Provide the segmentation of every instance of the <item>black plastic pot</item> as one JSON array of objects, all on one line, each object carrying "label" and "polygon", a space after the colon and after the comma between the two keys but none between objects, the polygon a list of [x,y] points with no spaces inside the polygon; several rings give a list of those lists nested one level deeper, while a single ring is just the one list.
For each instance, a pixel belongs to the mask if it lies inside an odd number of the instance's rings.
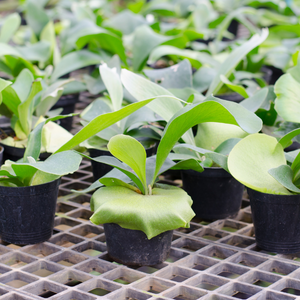
[{"label": "black plastic pot", "polygon": [[2,240],[9,243],[25,245],[28,244],[36,244],[47,240],[51,237],[53,229],[57,198],[60,179],[39,185],[26,187],[10,187],[0,186],[0,232]]},{"label": "black plastic pot", "polygon": [[[101,163],[91,160],[92,167],[94,179],[96,180],[100,178],[106,174],[114,168],[110,166],[102,163]],[[92,158],[100,156],[112,156],[110,152],[108,151],[97,149],[91,148],[90,150],[89,148],[89,153]],[[156,149],[156,145],[153,146],[146,149],[147,158],[153,155]]]},{"label": "black plastic pot", "polygon": [[[17,161],[22,158],[23,158],[25,152],[25,148],[14,147],[0,143],[0,146],[4,147],[3,160],[4,161],[8,159],[13,161]],[[51,154],[52,153],[41,153],[39,157],[41,159],[39,160],[44,160],[48,158]]]},{"label": "black plastic pot", "polygon": [[162,263],[167,257],[169,253],[173,234],[173,230],[164,232],[157,236],[156,236],[149,240],[144,232],[137,230],[126,229],[121,227],[117,224],[112,223],[103,224],[104,226],[108,254],[115,261],[126,265],[139,266],[146,265],[150,266]]},{"label": "black plastic pot", "polygon": [[[59,108],[63,108],[63,109],[61,113],[63,115],[74,113],[75,109],[75,105],[79,100],[79,93],[74,94],[62,95],[58,101],[51,109],[52,110]],[[69,131],[72,129],[73,119],[73,117],[67,117],[69,118],[62,119],[58,121],[59,125]]]},{"label": "black plastic pot", "polygon": [[279,195],[262,193],[251,189],[248,189],[252,213],[252,217],[255,230],[255,234],[256,242],[258,247],[267,251],[285,254],[292,253],[296,253],[300,251],[300,195]]},{"label": "black plastic pot", "polygon": [[182,170],[182,176],[183,188],[191,197],[193,201],[192,209],[193,209],[197,217],[206,220],[216,220],[235,216],[238,212],[241,206],[242,197],[244,189],[244,186],[236,180],[227,172],[221,168],[206,168],[202,173],[191,170]]}]

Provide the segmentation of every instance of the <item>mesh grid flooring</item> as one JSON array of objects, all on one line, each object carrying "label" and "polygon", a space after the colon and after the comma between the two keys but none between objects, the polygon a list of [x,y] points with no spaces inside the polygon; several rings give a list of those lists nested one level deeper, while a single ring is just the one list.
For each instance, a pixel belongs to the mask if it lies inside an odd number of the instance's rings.
[{"label": "mesh grid flooring", "polygon": [[[243,299],[278,300],[300,299],[300,253],[292,255],[278,255],[260,250],[256,247],[249,203],[248,199],[243,199],[242,208],[234,219],[219,220],[210,223],[194,219],[189,229],[179,229],[174,232],[170,255],[165,262],[160,265],[134,268],[123,266],[111,260],[107,254],[103,227],[94,225],[88,220],[92,213],[89,208],[90,194],[79,195],[71,191],[86,188],[94,181],[89,161],[84,160],[78,171],[71,175],[62,178],[57,207],[57,214],[52,238],[46,242],[35,245],[19,246],[11,244],[0,243],[0,299],[11,300],[48,299],[71,300],[110,299],[117,300],[156,300],[165,299],[192,300],[196,299],[209,300]],[[83,100],[76,107],[80,112],[91,100]],[[78,118],[74,117],[74,123],[78,123]]]}]

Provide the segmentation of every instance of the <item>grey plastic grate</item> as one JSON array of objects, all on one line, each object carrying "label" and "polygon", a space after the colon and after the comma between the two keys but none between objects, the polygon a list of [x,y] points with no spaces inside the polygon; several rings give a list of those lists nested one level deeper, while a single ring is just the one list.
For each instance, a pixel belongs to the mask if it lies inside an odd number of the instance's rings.
[{"label": "grey plastic grate", "polygon": [[278,255],[256,248],[249,201],[245,198],[241,209],[235,218],[210,222],[194,219],[189,229],[180,228],[174,232],[170,255],[164,263],[155,266],[127,267],[114,262],[107,254],[103,227],[93,225],[89,220],[91,213],[89,208],[90,194],[84,195],[75,194],[70,190],[87,188],[93,181],[89,160],[84,160],[77,172],[62,179],[57,207],[57,214],[53,236],[49,241],[35,245],[22,246],[0,243],[0,299],[9,300],[47,299],[72,300],[108,299],[119,300],[155,300],[164,299],[193,300],[197,299],[208,300],[245,299],[254,300],[283,300],[300,299],[300,253],[289,255]]}]

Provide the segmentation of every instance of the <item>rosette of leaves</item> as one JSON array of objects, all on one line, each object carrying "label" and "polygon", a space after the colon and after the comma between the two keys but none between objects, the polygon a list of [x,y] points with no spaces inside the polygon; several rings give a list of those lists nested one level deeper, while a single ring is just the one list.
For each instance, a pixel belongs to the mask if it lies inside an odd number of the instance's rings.
[{"label": "rosette of leaves", "polygon": [[[10,118],[11,120],[11,127],[15,135],[14,137],[10,136],[1,140],[2,143],[11,146],[25,148],[27,145],[29,135],[38,124],[43,122],[50,109],[59,99],[63,92],[63,86],[71,81],[69,80],[59,81],[48,87],[43,87],[43,82],[40,80],[34,80],[33,74],[28,69],[24,69],[16,79],[14,83],[6,80],[0,79],[0,98],[1,104],[0,109],[0,113]],[[42,151],[51,153],[57,150],[67,140],[72,138],[73,135],[57,124],[49,121],[44,127],[42,141]]]}]

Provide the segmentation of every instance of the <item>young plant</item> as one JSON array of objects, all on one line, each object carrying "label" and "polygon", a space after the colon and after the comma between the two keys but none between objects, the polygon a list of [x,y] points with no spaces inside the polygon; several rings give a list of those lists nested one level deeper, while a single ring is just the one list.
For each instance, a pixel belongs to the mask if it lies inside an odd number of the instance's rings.
[{"label": "young plant", "polygon": [[276,138],[263,134],[253,134],[246,137],[235,145],[229,155],[228,160],[228,168],[230,173],[239,181],[246,186],[252,189],[263,193],[283,195],[300,194],[300,157],[299,150],[291,152],[285,153],[283,149],[290,145],[292,140],[295,136],[300,134],[300,130],[296,129],[287,134],[278,141]]},{"label": "young plant", "polygon": [[[49,109],[56,103],[62,94],[64,85],[70,82],[69,80],[58,82],[46,88],[43,88],[41,80],[35,80],[32,74],[28,69],[24,69],[16,79],[14,83],[1,79],[0,80],[0,99],[2,104],[0,108],[0,113],[10,118],[11,118],[11,126],[16,136],[14,137],[9,136],[1,141],[3,144],[16,147],[25,148],[27,144],[29,135],[35,127],[44,120],[44,116],[48,113]],[[65,141],[70,139],[72,135],[54,122],[48,122],[43,131],[43,144],[42,146],[43,152],[48,152],[50,153],[56,151]]]},{"label": "young plant", "polygon": [[[167,230],[175,229],[179,226],[187,227],[189,221],[193,215],[190,210],[191,201],[183,191],[177,188],[156,184],[157,176],[169,168],[178,169],[194,169],[201,172],[203,168],[196,159],[191,158],[175,163],[168,159],[169,153],[180,137],[189,129],[197,124],[207,122],[219,122],[241,126],[245,130],[249,132],[257,132],[261,127],[261,120],[253,114],[245,110],[247,117],[243,118],[237,117],[241,111],[239,105],[211,100],[196,104],[189,104],[177,112],[170,120],[165,128],[155,157],[146,158],[145,151],[141,144],[129,136],[117,135],[110,139],[108,148],[114,156],[120,159],[123,163],[114,158],[103,156],[93,160],[106,163],[116,168],[127,175],[131,179],[125,182],[118,176],[113,178],[108,175],[100,179],[100,183],[107,186],[95,192],[92,198],[92,208],[95,212],[91,219],[95,224],[110,223],[116,223],[125,228],[141,230],[146,234],[149,239]],[[156,221],[159,216],[160,222]]]}]

